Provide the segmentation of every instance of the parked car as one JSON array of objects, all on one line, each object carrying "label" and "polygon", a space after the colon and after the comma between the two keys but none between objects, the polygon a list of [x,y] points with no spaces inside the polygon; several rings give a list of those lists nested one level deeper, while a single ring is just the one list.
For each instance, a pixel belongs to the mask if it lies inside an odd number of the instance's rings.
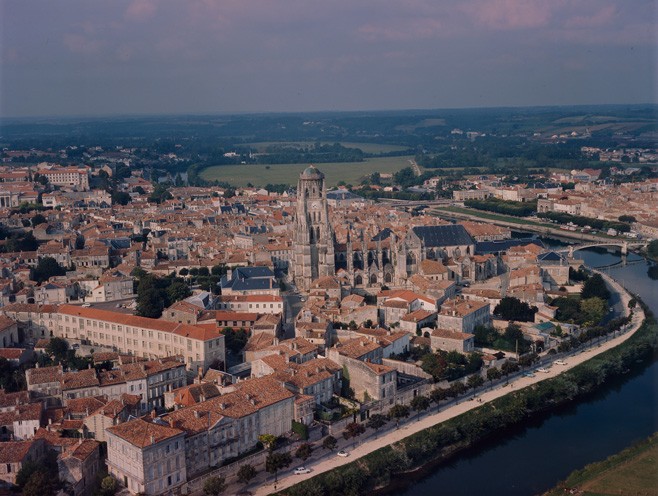
[{"label": "parked car", "polygon": [[294,474],[297,475],[307,474],[311,472],[311,470],[305,467],[301,466],[299,467],[298,467],[294,470]]},{"label": "parked car", "polygon": [[537,371],[540,372],[545,373],[549,373],[549,370],[546,368],[541,367],[543,368],[538,368]]},{"label": "parked car", "polygon": [[526,377],[531,377],[529,378],[535,377],[535,374],[531,372],[527,372],[523,374]]},{"label": "parked car", "polygon": [[87,308],[92,306],[91,305],[90,303],[83,303],[82,306],[83,307]]},{"label": "parked car", "polygon": [[560,365],[567,365],[567,363],[565,361],[561,360],[557,360],[556,359],[555,364]]},{"label": "parked car", "polygon": [[337,452],[337,456],[342,457],[348,457],[349,455],[349,453],[343,450]]}]

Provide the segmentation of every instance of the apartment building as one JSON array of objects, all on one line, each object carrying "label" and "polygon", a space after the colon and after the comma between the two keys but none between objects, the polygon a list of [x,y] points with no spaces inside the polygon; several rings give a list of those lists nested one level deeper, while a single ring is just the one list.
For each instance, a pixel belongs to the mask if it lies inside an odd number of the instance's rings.
[{"label": "apartment building", "polygon": [[63,167],[61,168],[53,168],[49,170],[45,170],[39,171],[39,174],[46,177],[49,183],[53,185],[68,187],[72,187],[80,191],[85,191],[89,190],[89,172],[87,168],[67,167]]},{"label": "apartment building", "polygon": [[205,372],[212,364],[225,362],[225,352],[224,337],[219,330],[211,327],[200,327],[157,319],[153,319],[92,308],[70,305],[63,305],[58,308],[51,330],[54,336],[84,340],[94,345],[110,347],[118,351],[152,359],[178,355],[183,356],[188,370],[196,372],[200,366]]},{"label": "apartment building", "polygon": [[109,473],[118,480],[133,494],[141,493],[149,495],[153,495],[173,492],[187,480],[186,472],[184,431],[173,427],[157,418],[140,418],[111,427],[106,430],[107,442],[107,464]]},{"label": "apartment building", "polygon": [[477,325],[482,325],[487,326],[490,322],[490,303],[471,300],[453,299],[443,303],[440,310],[437,315],[437,328],[465,333],[472,333]]}]

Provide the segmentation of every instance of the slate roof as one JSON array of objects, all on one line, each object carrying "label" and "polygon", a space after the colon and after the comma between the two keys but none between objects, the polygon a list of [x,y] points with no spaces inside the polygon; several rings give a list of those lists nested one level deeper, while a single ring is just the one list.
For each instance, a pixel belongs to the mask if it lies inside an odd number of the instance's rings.
[{"label": "slate roof", "polygon": [[534,244],[544,249],[544,246],[541,240],[533,238],[517,238],[519,239],[514,239],[494,241],[478,242],[475,246],[475,254],[493,254],[509,250],[511,247],[520,246],[531,244]]},{"label": "slate roof", "polygon": [[417,226],[412,229],[415,234],[421,239],[426,247],[439,247],[448,246],[469,245],[474,244],[474,241],[463,226],[458,224],[449,224],[451,225],[428,226]]}]

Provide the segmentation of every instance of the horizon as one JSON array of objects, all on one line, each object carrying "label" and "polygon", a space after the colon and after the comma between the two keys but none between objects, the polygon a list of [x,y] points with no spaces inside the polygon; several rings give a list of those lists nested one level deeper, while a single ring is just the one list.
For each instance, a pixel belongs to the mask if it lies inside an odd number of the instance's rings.
[{"label": "horizon", "polygon": [[10,121],[59,120],[142,119],[150,119],[192,117],[231,117],[254,116],[280,116],[287,115],[291,116],[315,114],[362,114],[429,113],[449,111],[496,110],[526,110],[579,109],[603,107],[629,107],[646,108],[655,107],[658,112],[658,102],[652,103],[643,103],[610,103],[538,105],[479,106],[423,108],[419,108],[344,110],[317,110],[295,111],[265,111],[205,112],[155,113],[135,113],[131,114],[125,113],[44,115],[0,116],[0,123]]}]

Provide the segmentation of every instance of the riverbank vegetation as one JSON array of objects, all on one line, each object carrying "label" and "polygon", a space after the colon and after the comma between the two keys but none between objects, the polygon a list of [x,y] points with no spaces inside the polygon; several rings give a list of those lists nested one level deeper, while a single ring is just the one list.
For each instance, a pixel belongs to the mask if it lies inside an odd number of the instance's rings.
[{"label": "riverbank vegetation", "polygon": [[602,461],[593,463],[573,472],[553,489],[544,494],[544,496],[558,496],[575,490],[579,494],[585,496],[604,495],[608,494],[613,495],[655,494],[658,487],[658,473],[655,469],[658,456],[658,433],[654,433],[652,436]]},{"label": "riverbank vegetation", "polygon": [[447,460],[461,450],[539,414],[547,414],[560,406],[586,396],[614,378],[624,375],[632,369],[655,359],[658,348],[658,325],[653,317],[649,316],[638,331],[625,342],[555,377],[506,395],[472,410],[371,453],[351,463],[321,474],[285,490],[280,493],[292,496],[303,495],[366,494],[376,489],[386,492],[393,481],[400,482],[399,474],[413,472],[428,463]]},{"label": "riverbank vegetation", "polygon": [[546,212],[542,213],[538,213],[537,217],[544,219],[547,219],[556,223],[564,225],[571,223],[581,227],[588,227],[595,230],[607,231],[609,229],[613,229],[620,233],[625,233],[631,231],[631,224],[624,222],[612,221],[608,221],[590,217],[578,216],[560,212]]},{"label": "riverbank vegetation", "polygon": [[527,217],[533,215],[537,209],[537,201],[522,202],[501,200],[493,197],[482,200],[466,200],[464,203],[465,206],[470,208],[519,217]]}]

